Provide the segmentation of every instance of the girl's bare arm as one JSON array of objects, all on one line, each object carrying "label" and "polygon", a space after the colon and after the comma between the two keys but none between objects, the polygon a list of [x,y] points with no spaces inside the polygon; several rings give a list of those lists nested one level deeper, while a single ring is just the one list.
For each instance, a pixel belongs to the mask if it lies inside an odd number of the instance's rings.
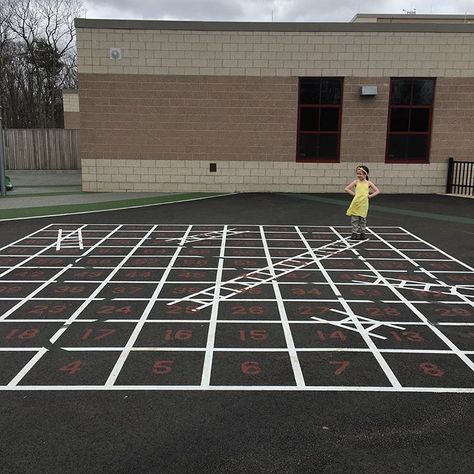
[{"label": "girl's bare arm", "polygon": [[345,187],[345,192],[351,195],[351,196],[355,196],[353,189],[355,187],[357,180],[352,181],[349,185]]},{"label": "girl's bare arm", "polygon": [[375,184],[369,181],[369,186],[370,186],[372,190],[372,194],[371,192],[368,197],[371,198],[372,198],[380,194],[380,191]]}]

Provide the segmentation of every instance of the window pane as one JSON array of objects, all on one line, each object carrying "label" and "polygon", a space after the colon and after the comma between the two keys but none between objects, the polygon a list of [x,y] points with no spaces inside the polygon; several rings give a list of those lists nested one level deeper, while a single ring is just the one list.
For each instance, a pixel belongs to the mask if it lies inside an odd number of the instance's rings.
[{"label": "window pane", "polygon": [[320,140],[319,146],[320,158],[337,158],[337,134],[319,134]]},{"label": "window pane", "polygon": [[302,158],[313,158],[318,157],[319,134],[300,134],[299,147],[299,156]]},{"label": "window pane", "polygon": [[399,135],[389,135],[388,138],[389,143],[388,146],[388,157],[390,160],[401,159],[405,159],[405,136]]},{"label": "window pane", "polygon": [[412,80],[408,79],[392,79],[391,84],[391,104],[396,105],[409,105],[411,102],[411,92]]},{"label": "window pane", "polygon": [[321,79],[301,79],[300,84],[300,104],[320,104],[320,95]]},{"label": "window pane", "polygon": [[410,135],[407,138],[406,159],[423,159],[427,158],[427,135]]},{"label": "window pane", "polygon": [[337,134],[300,134],[299,151],[299,157],[311,159],[320,158],[326,158],[337,159]]},{"label": "window pane", "polygon": [[390,118],[390,131],[409,131],[409,117],[410,109],[406,108],[392,108]]},{"label": "window pane", "polygon": [[339,108],[321,108],[320,125],[320,131],[338,131],[339,127]]},{"label": "window pane", "polygon": [[413,105],[421,105],[432,104],[433,102],[434,80],[414,80],[413,89]]},{"label": "window pane", "polygon": [[423,109],[411,109],[411,115],[410,130],[416,132],[427,132],[429,129],[429,109]]},{"label": "window pane", "polygon": [[392,160],[400,159],[401,160],[422,160],[427,159],[427,143],[428,135],[389,135],[389,143],[388,158]]},{"label": "window pane", "polygon": [[322,79],[321,84],[321,104],[341,104],[341,79]]},{"label": "window pane", "polygon": [[319,108],[301,108],[300,117],[300,131],[319,131]]}]

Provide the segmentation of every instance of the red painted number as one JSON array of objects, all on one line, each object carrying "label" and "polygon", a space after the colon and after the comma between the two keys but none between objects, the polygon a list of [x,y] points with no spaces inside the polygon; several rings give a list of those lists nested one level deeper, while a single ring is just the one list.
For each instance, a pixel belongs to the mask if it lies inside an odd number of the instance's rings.
[{"label": "red painted number", "polygon": [[265,311],[263,307],[259,306],[251,306],[247,307],[243,306],[233,306],[231,309],[231,314],[246,315],[260,315],[264,314]]},{"label": "red painted number", "polygon": [[126,315],[131,313],[131,307],[132,306],[128,305],[122,307],[118,307],[110,305],[105,305],[107,306],[101,306],[98,311],[97,314],[111,314],[115,313],[124,314]]},{"label": "red painted number", "polygon": [[17,339],[20,340],[28,340],[33,338],[39,335],[40,332],[39,329],[29,329],[25,330],[15,329],[11,331],[5,336],[6,341],[7,340]]},{"label": "red painted number", "polygon": [[152,371],[154,374],[161,375],[169,374],[172,370],[171,366],[175,363],[174,362],[173,360],[158,360],[154,362],[154,363]]},{"label": "red painted number", "polygon": [[92,329],[87,329],[83,334],[80,339],[83,340],[93,339],[94,340],[101,340],[114,334],[117,331],[114,329],[100,329],[96,330]]},{"label": "red painted number", "polygon": [[444,375],[444,371],[439,367],[436,364],[428,362],[424,362],[419,365],[420,368],[425,375],[433,376],[436,377],[440,377]]},{"label": "red painted number", "polygon": [[241,370],[243,374],[248,375],[257,375],[261,373],[262,369],[259,363],[260,362],[252,361],[246,361],[248,362],[243,362],[241,365]]},{"label": "red painted number", "polygon": [[334,331],[328,335],[326,334],[322,331],[317,329],[316,334],[321,342],[322,342],[326,341],[329,337],[329,339],[334,339],[342,341],[346,341],[347,337],[345,333],[341,331]]},{"label": "red painted number", "polygon": [[76,360],[58,369],[61,371],[70,375],[73,375],[80,371],[82,367],[82,361],[80,360]]},{"label": "red painted number", "polygon": [[166,341],[171,341],[175,340],[180,341],[188,340],[192,338],[192,331],[190,330],[180,330],[176,331],[170,330],[165,330],[165,334],[164,339]]},{"label": "red painted number", "polygon": [[332,365],[336,365],[339,367],[335,370],[334,374],[337,375],[341,375],[346,369],[350,364],[350,362],[345,360],[332,360],[328,363]]},{"label": "red painted number", "polygon": [[241,330],[239,331],[240,341],[244,342],[249,339],[255,340],[256,341],[260,341],[267,340],[268,336],[266,330]]},{"label": "red painted number", "polygon": [[403,340],[405,340],[413,342],[423,342],[425,339],[418,332],[414,331],[399,332],[391,331],[390,333],[393,338],[398,342],[403,342]]}]

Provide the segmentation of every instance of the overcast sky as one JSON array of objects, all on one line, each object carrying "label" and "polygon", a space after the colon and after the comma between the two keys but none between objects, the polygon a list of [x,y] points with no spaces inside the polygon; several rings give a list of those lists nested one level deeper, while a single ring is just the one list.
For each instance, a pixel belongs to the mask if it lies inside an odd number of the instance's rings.
[{"label": "overcast sky", "polygon": [[235,21],[271,21],[273,12],[274,21],[282,22],[289,21],[309,22],[332,21],[348,22],[356,13],[394,13],[401,14],[406,10],[416,9],[417,14],[474,14],[474,0],[380,0],[376,1],[362,0],[178,0],[83,0],[87,13],[87,18],[111,18],[144,19],[179,20]]}]

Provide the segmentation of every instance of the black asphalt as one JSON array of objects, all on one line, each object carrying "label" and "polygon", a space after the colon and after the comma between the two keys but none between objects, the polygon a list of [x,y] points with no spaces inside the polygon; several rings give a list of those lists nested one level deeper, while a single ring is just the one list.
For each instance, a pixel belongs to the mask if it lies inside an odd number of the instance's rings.
[{"label": "black asphalt", "polygon": [[[46,391],[0,392],[0,472],[90,472],[241,473],[454,472],[471,472],[474,453],[474,394],[429,393],[198,391]],[[278,194],[242,194],[206,200],[137,209],[0,223],[0,246],[4,246],[51,223],[239,224],[292,225],[349,225],[341,195],[286,196]],[[467,264],[474,265],[474,200],[432,195],[380,195],[369,215],[369,226],[401,226]],[[87,333],[66,332],[64,344],[75,345],[80,337],[86,345],[109,337],[107,344],[121,346],[134,328],[123,323],[115,333],[99,319]],[[74,358],[66,359],[52,348],[21,384],[57,383],[58,372],[51,372],[48,368],[62,366],[65,372],[78,370]],[[137,383],[136,373],[145,374],[139,383],[149,383],[143,367],[154,362],[139,354],[134,354],[118,379],[120,383]],[[93,374],[79,373],[85,383],[92,377],[101,385],[114,363],[115,356],[91,351],[83,356],[87,359],[101,358]],[[188,368],[173,383],[194,383],[202,360],[183,351],[176,363]],[[31,356],[18,351],[13,359],[0,358],[0,383],[10,379]],[[20,346],[29,343],[31,324],[4,324],[0,338],[13,334]],[[291,377],[288,361],[275,356],[269,365],[273,368],[272,382],[286,384]],[[363,368],[368,384],[381,384],[377,366],[368,371],[364,353],[355,353],[350,362]],[[158,325],[140,335],[140,346],[153,345],[163,328]],[[49,336],[58,329],[58,323],[44,322],[42,328],[46,331],[35,344],[47,347]],[[282,333],[260,323],[256,330],[266,329],[270,335],[268,347],[281,344]],[[216,369],[213,382],[224,384],[240,375]],[[474,388],[471,374],[461,371],[455,374],[455,383]],[[185,328],[194,332],[198,344],[205,344],[205,331],[194,323]],[[401,373],[414,356],[410,354],[390,362]],[[217,366],[227,367],[233,353],[220,353],[215,359]],[[260,319],[271,319],[272,307],[262,305]],[[216,333],[216,348],[222,339],[228,345],[232,334]],[[302,357],[301,364],[311,378],[311,362]],[[67,316],[74,311],[76,304],[72,301],[61,313]],[[104,310],[92,305],[91,310],[94,319]],[[29,279],[42,278],[49,272],[44,266],[44,275],[29,274]],[[136,302],[130,311],[139,313],[144,309]],[[296,337],[306,340],[306,333],[295,331]],[[156,368],[166,372],[166,362]],[[402,381],[408,385],[417,382],[409,379]],[[25,296],[31,291],[25,286]]]}]

